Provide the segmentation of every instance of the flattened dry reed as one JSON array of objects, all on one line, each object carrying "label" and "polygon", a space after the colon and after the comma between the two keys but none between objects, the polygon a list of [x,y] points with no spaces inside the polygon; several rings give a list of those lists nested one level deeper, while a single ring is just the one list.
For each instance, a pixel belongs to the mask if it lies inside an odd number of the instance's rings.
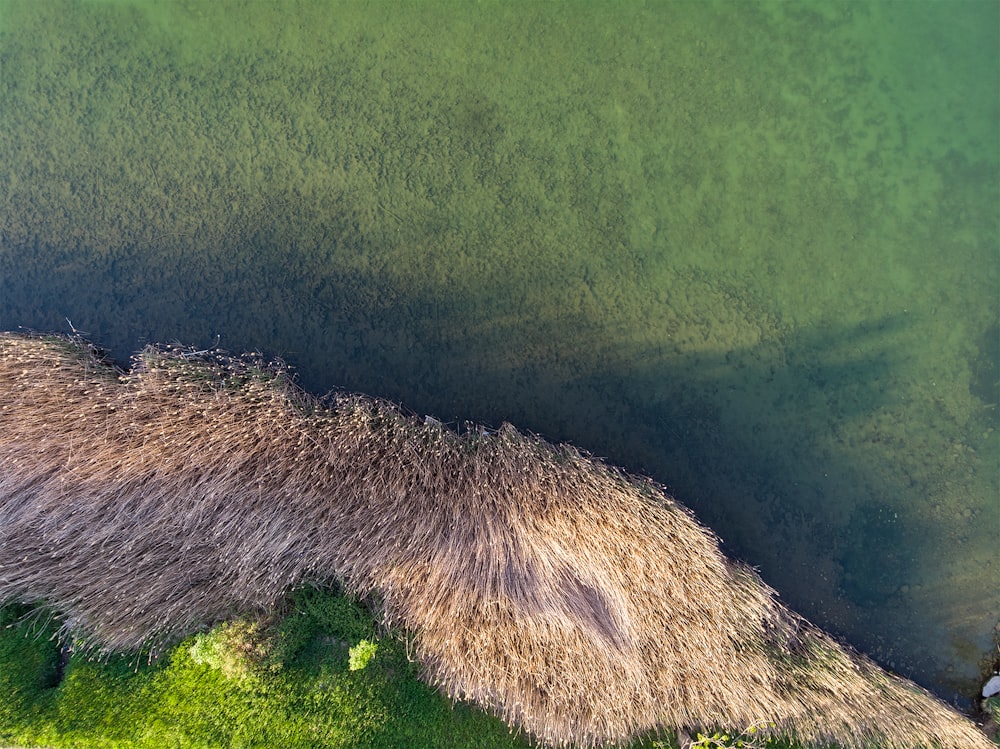
[{"label": "flattened dry reed", "polygon": [[242,357],[197,356],[180,349],[146,348],[125,373],[105,363],[91,346],[77,340],[0,333],[0,600],[44,601],[66,614],[65,628],[101,650],[127,650],[160,645],[239,612],[268,610],[296,584],[338,584],[377,603],[384,621],[409,629],[426,678],[456,698],[471,699],[550,745],[621,743],[652,727],[744,726],[764,720],[805,743],[866,747],[989,747],[973,724],[915,685],[889,674],[786,609],[754,572],[723,557],[715,538],[655,484],[617,471],[567,446],[555,446],[505,425],[495,433],[459,435],[402,415],[389,404],[358,395],[340,395],[323,404],[295,388],[281,368]]}]

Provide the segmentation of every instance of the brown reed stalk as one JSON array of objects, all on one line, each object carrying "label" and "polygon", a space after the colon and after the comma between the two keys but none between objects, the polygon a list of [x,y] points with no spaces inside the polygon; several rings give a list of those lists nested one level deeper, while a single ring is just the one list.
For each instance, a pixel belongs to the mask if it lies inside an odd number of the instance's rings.
[{"label": "brown reed stalk", "polygon": [[754,572],[723,557],[716,538],[654,483],[619,472],[565,445],[554,446],[506,425],[495,433],[457,434],[403,415],[386,402],[343,394],[324,404],[296,389],[281,366],[223,354],[197,355],[175,348],[146,348],[125,373],[104,362],[93,347],[76,339],[0,334],[0,600],[46,603],[65,615],[65,630],[101,651],[156,648],[233,614],[271,610],[293,585],[336,584],[376,602],[384,622],[410,630],[427,680],[455,698],[473,700],[550,745],[620,744],[651,728],[737,727],[773,721],[777,731],[814,746],[987,748],[990,744],[971,722],[912,683],[889,674],[785,608]]}]

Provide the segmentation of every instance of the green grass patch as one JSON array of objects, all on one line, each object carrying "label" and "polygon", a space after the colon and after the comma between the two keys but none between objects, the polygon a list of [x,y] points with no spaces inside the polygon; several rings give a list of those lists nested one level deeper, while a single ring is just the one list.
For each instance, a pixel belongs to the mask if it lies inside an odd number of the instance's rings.
[{"label": "green grass patch", "polygon": [[[419,666],[408,659],[404,640],[381,633],[369,612],[354,598],[308,587],[294,592],[281,616],[235,619],[185,639],[153,664],[132,654],[99,659],[78,651],[63,660],[56,634],[58,621],[43,610],[13,605],[0,608],[0,745],[115,749],[120,748],[190,749],[272,747],[344,748],[481,749],[527,747],[532,743],[493,716],[465,703],[454,703],[418,679]],[[677,748],[673,735],[636,742],[635,747]],[[766,746],[793,749],[795,745],[771,740]],[[745,746],[766,745],[761,741],[748,741]]]},{"label": "green grass patch", "polygon": [[28,609],[11,606],[2,609],[0,637],[0,743],[82,748],[99,747],[516,747],[529,745],[497,719],[461,703],[456,705],[417,679],[417,665],[407,660],[404,643],[392,637],[379,638],[372,617],[350,598],[316,590],[300,590],[293,596],[288,614],[278,620],[236,620],[186,639],[152,666],[124,656],[90,661],[85,653],[73,653],[60,676],[58,643],[51,638],[56,625],[33,622]]}]

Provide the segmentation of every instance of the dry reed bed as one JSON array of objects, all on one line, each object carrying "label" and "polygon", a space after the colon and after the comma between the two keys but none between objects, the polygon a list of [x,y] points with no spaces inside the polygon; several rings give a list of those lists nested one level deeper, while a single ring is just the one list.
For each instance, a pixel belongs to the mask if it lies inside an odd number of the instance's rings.
[{"label": "dry reed bed", "polygon": [[888,674],[785,608],[755,573],[724,558],[714,537],[653,483],[620,473],[566,446],[554,446],[505,426],[495,433],[457,434],[404,416],[389,404],[350,394],[322,404],[295,388],[280,368],[243,358],[194,355],[179,349],[146,348],[126,374],[103,362],[93,348],[79,340],[1,334],[0,344],[0,600],[43,601],[66,615],[65,629],[103,651],[155,647],[239,612],[268,610],[294,585],[336,583],[375,602],[385,621],[409,629],[427,679],[457,698],[472,699],[550,745],[619,743],[655,726],[743,726],[766,719],[805,742],[853,747],[988,747],[989,743],[973,724],[914,684]]}]

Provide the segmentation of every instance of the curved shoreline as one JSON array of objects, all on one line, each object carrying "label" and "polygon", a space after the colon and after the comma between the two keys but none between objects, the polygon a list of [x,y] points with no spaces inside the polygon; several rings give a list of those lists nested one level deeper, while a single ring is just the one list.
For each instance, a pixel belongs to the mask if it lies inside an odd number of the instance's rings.
[{"label": "curved shoreline", "polygon": [[621,742],[655,726],[748,725],[766,717],[779,731],[811,745],[834,741],[845,745],[989,747],[983,733],[923,689],[884,671],[784,607],[754,572],[723,557],[715,537],[654,483],[610,468],[567,445],[555,446],[505,425],[496,432],[461,435],[405,416],[389,404],[363,396],[339,394],[325,404],[293,387],[284,370],[252,358],[161,348],[144,349],[128,373],[115,370],[79,339],[0,335],[0,466],[0,598],[47,603],[67,614],[66,629],[100,650],[154,648],[239,611],[267,611],[295,584],[337,584],[372,601],[383,620],[411,630],[427,679],[455,698],[471,699],[548,744]]}]

